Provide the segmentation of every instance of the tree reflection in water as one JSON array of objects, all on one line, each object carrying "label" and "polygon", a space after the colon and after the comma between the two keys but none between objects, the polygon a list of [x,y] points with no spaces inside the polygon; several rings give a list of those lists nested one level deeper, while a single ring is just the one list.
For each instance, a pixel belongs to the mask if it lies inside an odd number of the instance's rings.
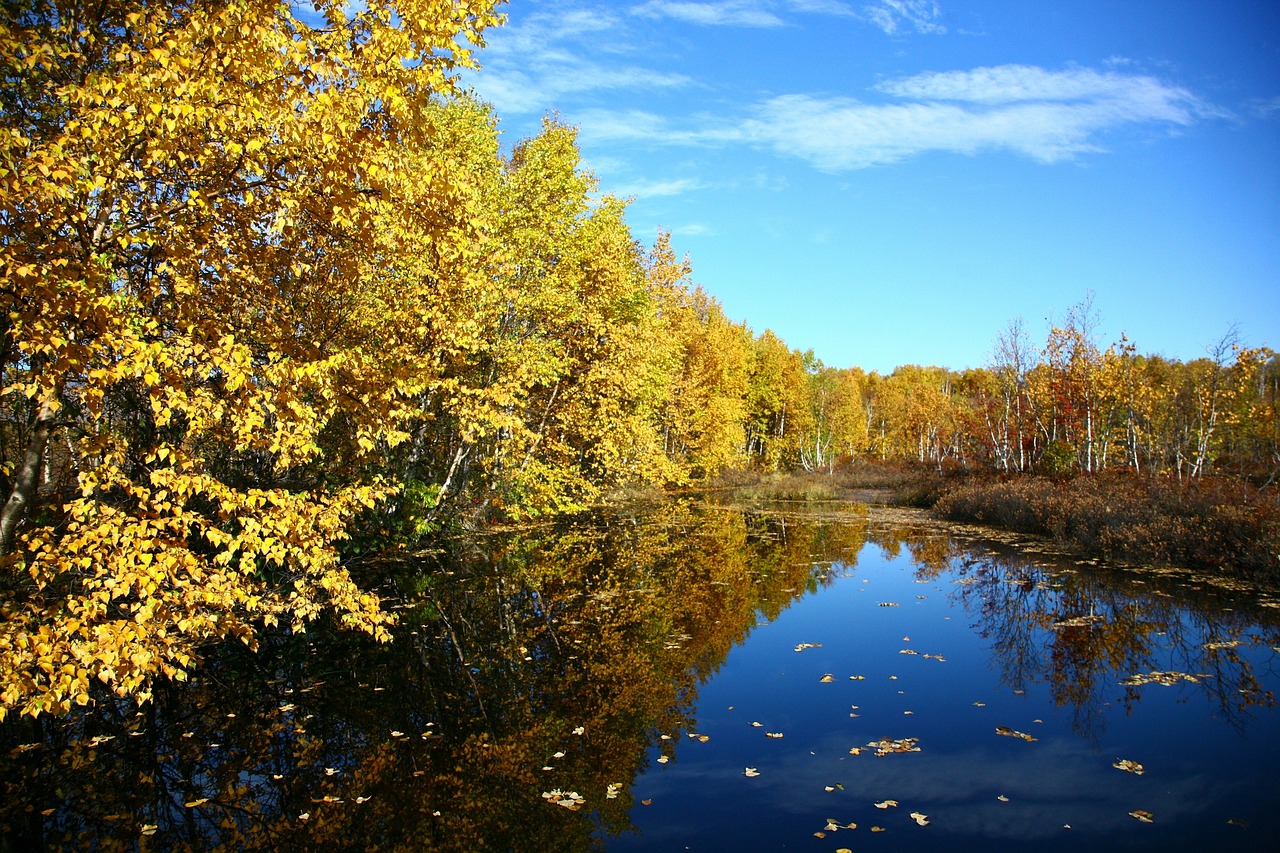
[{"label": "tree reflection in water", "polygon": [[[652,753],[698,747],[697,691],[754,628],[852,568],[868,543],[893,556],[905,549],[924,579],[955,573],[957,597],[989,644],[1002,682],[1013,690],[1046,683],[1056,703],[1073,707],[1075,732],[1096,742],[1120,678],[1170,668],[1207,675],[1197,684],[1237,726],[1256,705],[1273,703],[1231,642],[1263,630],[1259,613],[1227,612],[1211,587],[1198,604],[1164,579],[1049,568],[1047,560],[969,542],[953,528],[913,515],[846,505],[832,512],[766,510],[673,501],[575,519],[569,523],[460,539],[393,570],[385,592],[401,604],[397,641],[384,646],[318,625],[310,634],[264,633],[257,655],[232,646],[211,649],[189,683],[161,685],[141,710],[105,694],[66,721],[10,721],[0,728],[3,848],[308,849],[345,848],[592,850],[631,830],[632,785]],[[1129,686],[1121,701],[1132,707],[1150,687]]]},{"label": "tree reflection in water", "polygon": [[1254,708],[1275,706],[1274,695],[1263,689],[1248,660],[1236,650],[1249,633],[1248,641],[1280,646],[1275,615],[1226,593],[1237,585],[1176,571],[1115,571],[1074,564],[1061,555],[1030,555],[1010,548],[972,553],[956,559],[957,599],[975,619],[974,627],[991,645],[992,659],[1003,685],[1018,691],[1043,682],[1055,703],[1072,709],[1072,731],[1096,746],[1106,729],[1106,708],[1117,701],[1129,714],[1147,690],[1162,689],[1158,681],[1142,684],[1143,676],[1164,672],[1167,680],[1194,685],[1206,697],[1221,719],[1240,730]]}]

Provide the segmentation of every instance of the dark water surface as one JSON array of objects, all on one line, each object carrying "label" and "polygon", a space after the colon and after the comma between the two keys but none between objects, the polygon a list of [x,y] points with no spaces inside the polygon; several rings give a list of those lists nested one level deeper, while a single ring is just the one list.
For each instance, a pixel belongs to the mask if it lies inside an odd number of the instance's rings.
[{"label": "dark water surface", "polygon": [[398,640],[387,646],[319,628],[306,635],[265,634],[259,655],[234,648],[212,649],[189,683],[166,686],[142,709],[108,698],[62,724],[8,721],[0,730],[0,850],[52,849],[767,850],[1267,850],[1280,835],[1280,719],[1273,696],[1280,686],[1280,608],[1267,594],[1185,572],[1076,565],[1034,543],[932,521],[921,513],[853,504],[752,508],[672,502],[577,518],[568,524],[461,540],[403,567],[385,593],[403,601]]}]

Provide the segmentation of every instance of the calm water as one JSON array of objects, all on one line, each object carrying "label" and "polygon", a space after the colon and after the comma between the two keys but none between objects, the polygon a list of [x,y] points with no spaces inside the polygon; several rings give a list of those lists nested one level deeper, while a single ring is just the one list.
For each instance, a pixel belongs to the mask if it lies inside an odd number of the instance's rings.
[{"label": "calm water", "polygon": [[59,725],[6,724],[0,731],[2,849],[93,848],[158,849],[722,850],[1265,849],[1280,833],[1280,717],[1272,696],[1280,685],[1280,612],[1274,599],[1182,572],[1077,566],[1031,543],[930,521],[923,514],[857,505],[748,508],[674,502],[457,543],[405,566],[384,592],[402,602],[400,637],[385,647],[328,631],[264,637],[259,656],[233,648],[212,650],[191,683],[165,688],[142,710],[103,698],[91,712]]}]

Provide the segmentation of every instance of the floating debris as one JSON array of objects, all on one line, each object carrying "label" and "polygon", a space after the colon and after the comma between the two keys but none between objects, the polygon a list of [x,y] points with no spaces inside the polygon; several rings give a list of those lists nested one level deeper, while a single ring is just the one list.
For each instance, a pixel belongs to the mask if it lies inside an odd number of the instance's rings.
[{"label": "floating debris", "polygon": [[1051,627],[1055,629],[1074,627],[1082,627],[1091,625],[1105,621],[1102,616],[1094,614],[1083,615],[1063,620],[1053,623]]},{"label": "floating debris", "polygon": [[1037,738],[1026,733],[1021,732],[1002,725],[996,727],[996,733],[1000,735],[1019,738],[1031,742],[1037,741]]},{"label": "floating debris", "polygon": [[877,604],[880,607],[898,607],[901,605],[896,602],[881,602]]},{"label": "floating debris", "polygon": [[868,743],[867,748],[874,749],[876,757],[881,757],[892,754],[900,754],[912,752],[920,752],[919,738],[908,738],[896,739],[882,738],[882,739]]},{"label": "floating debris", "polygon": [[1154,671],[1144,674],[1140,673],[1132,675],[1120,680],[1120,684],[1128,686],[1138,686],[1153,683],[1171,687],[1181,681],[1187,681],[1193,683],[1199,683],[1201,679],[1210,677],[1206,675],[1194,675],[1187,673],[1175,671]]},{"label": "floating debris", "polygon": [[1145,810],[1136,810],[1128,813],[1128,814],[1143,823],[1154,823],[1154,814]]},{"label": "floating debris", "polygon": [[543,792],[541,796],[549,802],[567,809],[571,811],[577,811],[585,802],[585,798],[576,792],[570,791],[566,792],[558,789],[548,792]]}]

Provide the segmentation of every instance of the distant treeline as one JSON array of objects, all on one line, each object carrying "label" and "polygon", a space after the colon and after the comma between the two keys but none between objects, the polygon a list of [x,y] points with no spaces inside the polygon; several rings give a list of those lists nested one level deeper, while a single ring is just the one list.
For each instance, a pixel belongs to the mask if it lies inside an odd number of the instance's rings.
[{"label": "distant treeline", "polygon": [[0,16],[0,464],[0,711],[64,712],[102,688],[145,697],[154,676],[182,677],[204,644],[236,637],[252,645],[257,626],[282,622],[300,630],[321,614],[384,637],[388,620],[370,581],[356,583],[340,548],[354,536],[383,543],[417,541],[448,520],[526,517],[582,507],[617,487],[688,484],[732,468],[825,470],[857,456],[1044,469],[1127,467],[1199,475],[1218,463],[1260,473],[1275,465],[1277,364],[1271,352],[1223,348],[1189,365],[1137,356],[1125,342],[1099,353],[1084,322],[1054,330],[1040,355],[1015,331],[990,369],[903,368],[886,377],[833,368],[728,319],[661,235],[647,248],[627,228],[624,202],[596,192],[569,127],[549,119],[539,134],[503,154],[493,111],[458,90],[454,76],[497,19],[494,0],[316,3],[318,19],[295,19],[293,5],[230,0],[216,4],[6,4]]}]

